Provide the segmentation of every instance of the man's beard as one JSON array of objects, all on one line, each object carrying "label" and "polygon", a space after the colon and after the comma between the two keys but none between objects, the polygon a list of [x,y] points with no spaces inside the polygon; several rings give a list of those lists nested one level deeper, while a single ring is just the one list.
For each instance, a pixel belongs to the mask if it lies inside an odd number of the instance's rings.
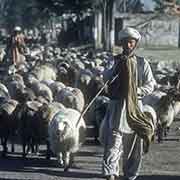
[{"label": "man's beard", "polygon": [[133,53],[134,49],[130,49],[126,48],[123,50],[123,54],[127,56],[129,56]]}]

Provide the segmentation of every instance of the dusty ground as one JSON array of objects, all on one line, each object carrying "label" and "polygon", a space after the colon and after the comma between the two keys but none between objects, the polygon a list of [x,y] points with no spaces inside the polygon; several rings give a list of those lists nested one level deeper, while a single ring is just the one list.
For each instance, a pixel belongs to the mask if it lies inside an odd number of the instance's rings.
[{"label": "dusty ground", "polygon": [[[66,173],[63,172],[63,169],[58,167],[56,159],[46,160],[43,155],[39,156],[30,156],[25,160],[21,159],[20,150],[21,152],[20,146],[16,147],[17,154],[9,154],[9,159],[0,159],[0,179],[11,180],[17,179],[30,180],[68,180],[103,180],[101,173],[101,168],[102,154],[103,150],[101,146],[94,145],[91,143],[86,143],[81,149],[77,155],[75,160],[77,167],[70,169],[70,171]],[[172,126],[169,134],[165,139],[164,143],[160,144],[156,142],[151,145],[150,152],[144,156],[142,167],[138,180],[180,180],[180,158],[179,154],[180,150],[180,132],[177,132],[176,128],[180,126],[180,121],[175,121]],[[44,146],[41,147],[42,153],[44,149]]]}]

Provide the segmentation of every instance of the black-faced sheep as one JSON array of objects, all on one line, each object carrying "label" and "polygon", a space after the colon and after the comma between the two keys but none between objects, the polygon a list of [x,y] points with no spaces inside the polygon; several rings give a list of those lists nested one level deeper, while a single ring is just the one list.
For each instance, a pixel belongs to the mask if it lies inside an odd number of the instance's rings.
[{"label": "black-faced sheep", "polygon": [[13,116],[13,112],[15,109],[18,103],[17,101],[10,99],[9,100],[3,103],[0,107],[0,133],[1,143],[3,147],[3,149],[2,156],[6,156],[7,150],[8,152],[7,146],[7,142],[8,138],[11,138],[12,144],[12,151],[14,151],[14,142],[15,132],[17,128],[17,124],[14,119]]},{"label": "black-faced sheep", "polygon": [[171,92],[167,92],[167,93],[160,91],[156,90],[158,91],[154,91],[151,95],[148,96],[143,99],[143,104],[152,106],[155,111],[156,111],[157,117],[157,129],[158,142],[161,142],[163,139],[163,135],[166,135],[168,130],[174,119],[180,110],[180,104],[177,99],[175,94]]},{"label": "black-faced sheep", "polygon": [[[40,132],[41,128],[39,119],[37,117],[37,113],[39,109],[42,105],[40,102],[36,101],[32,100],[34,101],[25,101],[20,103],[16,110],[15,116],[16,120],[18,123],[18,132],[21,138],[22,143],[23,157],[24,157],[24,159],[31,148],[32,152],[38,152],[38,146],[40,143]],[[35,147],[36,149],[33,148]]]}]

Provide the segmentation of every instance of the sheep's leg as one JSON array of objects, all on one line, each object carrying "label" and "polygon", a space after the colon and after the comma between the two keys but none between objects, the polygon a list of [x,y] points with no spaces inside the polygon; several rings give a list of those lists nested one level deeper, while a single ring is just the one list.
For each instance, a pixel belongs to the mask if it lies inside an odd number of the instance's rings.
[{"label": "sheep's leg", "polygon": [[[22,143],[22,149],[23,153],[22,154],[23,158],[26,158],[27,153],[28,152],[29,144],[27,145],[26,141],[27,143],[27,140],[23,138]],[[27,150],[26,152],[26,147],[26,145],[27,147],[28,145]]]},{"label": "sheep's leg", "polygon": [[34,139],[35,143],[34,141],[35,147],[35,152],[38,156],[40,153],[39,149],[41,142],[41,140],[39,136],[37,137],[39,138],[35,137]]},{"label": "sheep's leg", "polygon": [[33,140],[30,136],[26,142],[27,142],[27,147],[26,154],[30,153],[34,153],[34,145]]},{"label": "sheep's leg", "polygon": [[31,153],[34,153],[35,151],[34,147],[34,143],[31,137],[30,145]]},{"label": "sheep's leg", "polygon": [[10,135],[8,136],[10,140],[11,146],[11,152],[14,153],[15,149],[15,134],[11,132],[10,131]]},{"label": "sheep's leg", "polygon": [[8,151],[7,144],[7,139],[8,138],[4,137],[2,139],[2,144],[3,148],[2,157],[6,157],[7,151]]},{"label": "sheep's leg", "polygon": [[74,161],[75,157],[75,153],[70,153],[70,167],[74,167],[75,168],[76,167],[75,160]]},{"label": "sheep's leg", "polygon": [[70,153],[69,167],[76,168],[77,168],[76,164],[75,163],[75,159],[74,161],[75,157],[75,154],[77,153]]},{"label": "sheep's leg", "polygon": [[25,147],[25,153],[28,154],[29,153],[31,149],[31,145],[29,144],[27,144],[27,150],[26,148],[26,144]]},{"label": "sheep's leg", "polygon": [[39,147],[40,141],[38,135],[37,136],[36,134],[32,136],[31,141],[31,148],[33,154],[34,152],[37,156],[39,152]]},{"label": "sheep's leg", "polygon": [[22,146],[23,150],[23,154],[22,155],[24,159],[26,156],[26,144],[24,142]]},{"label": "sheep's leg", "polygon": [[58,163],[58,164],[61,168],[63,165],[63,156],[61,152],[57,155]]},{"label": "sheep's leg", "polygon": [[14,137],[12,137],[11,146],[11,152],[14,153],[15,151],[15,142]]},{"label": "sheep's leg", "polygon": [[157,131],[158,143],[162,142],[163,140],[163,129],[161,125],[159,123],[157,126]]},{"label": "sheep's leg", "polygon": [[63,154],[62,152],[63,156],[64,170],[65,172],[68,171],[69,167],[70,169],[70,152],[63,152]]},{"label": "sheep's leg", "polygon": [[94,140],[95,144],[99,145],[100,143],[98,139],[99,135],[99,128],[96,122],[94,125]]},{"label": "sheep's leg", "polygon": [[166,127],[164,131],[164,135],[166,138],[168,134],[170,130],[170,128],[168,127]]},{"label": "sheep's leg", "polygon": [[39,153],[39,144],[37,143],[35,143],[35,152],[37,156]]},{"label": "sheep's leg", "polygon": [[163,132],[164,137],[167,137],[167,130],[168,129],[164,128],[164,134]]},{"label": "sheep's leg", "polygon": [[48,140],[46,140],[47,151],[46,152],[46,159],[48,159],[49,160],[51,156],[50,144]]}]

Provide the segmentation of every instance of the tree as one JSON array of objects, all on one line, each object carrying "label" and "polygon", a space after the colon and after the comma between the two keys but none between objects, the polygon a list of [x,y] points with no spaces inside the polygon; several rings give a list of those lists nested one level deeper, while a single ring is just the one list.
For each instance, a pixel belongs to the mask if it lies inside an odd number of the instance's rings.
[{"label": "tree", "polygon": [[94,9],[95,7],[96,11],[101,11],[103,18],[102,25],[103,23],[102,27],[103,25],[102,32],[102,39],[103,49],[106,50],[111,50],[112,46],[111,48],[111,34],[113,27],[113,8],[115,0],[95,0],[94,5]]}]

